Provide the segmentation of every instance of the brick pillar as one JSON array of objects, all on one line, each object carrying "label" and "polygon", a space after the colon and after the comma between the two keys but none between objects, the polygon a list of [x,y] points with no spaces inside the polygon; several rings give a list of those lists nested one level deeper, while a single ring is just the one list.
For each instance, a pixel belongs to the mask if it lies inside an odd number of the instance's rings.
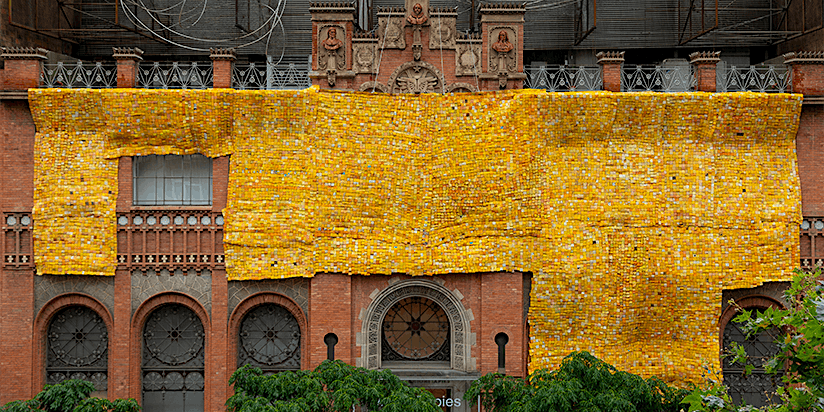
[{"label": "brick pillar", "polygon": [[353,366],[355,361],[352,355],[352,349],[354,345],[352,329],[352,302],[351,283],[352,279],[351,275],[319,273],[312,278],[310,285],[309,320],[310,329],[307,345],[310,359],[303,359],[302,368],[307,369],[313,369],[327,358],[327,347],[324,341],[325,334],[332,333],[337,334],[338,342],[335,347],[335,358]]},{"label": "brick pillar", "polygon": [[109,333],[110,342],[109,351],[109,368],[111,372],[109,376],[109,385],[110,391],[108,395],[110,400],[131,397],[129,389],[132,384],[140,385],[136,382],[130,382],[130,367],[131,343],[140,344],[140,339],[132,341],[137,337],[131,336],[131,275],[128,270],[116,270],[114,282],[114,298],[115,304],[113,318],[114,330]]},{"label": "brick pillar", "polygon": [[621,72],[624,59],[624,52],[598,52],[596,56],[598,64],[601,65],[603,87],[604,91],[621,92]]},{"label": "brick pillar", "polygon": [[212,49],[211,50],[210,58],[213,63],[213,88],[232,88],[231,80],[233,64],[236,59],[236,54],[235,50],[230,48],[224,49]]},{"label": "brick pillar", "polygon": [[[513,376],[526,376],[526,372],[523,368],[523,363],[519,361],[527,357],[523,352],[523,320],[525,315],[522,309],[524,281],[521,273],[504,272],[484,274],[481,279],[481,296],[495,296],[495,299],[481,299],[481,309],[479,315],[476,315],[476,321],[480,317],[480,327],[477,333],[478,346],[480,347],[479,372],[483,374],[494,372],[504,373]],[[498,369],[498,346],[494,338],[500,333],[507,334],[508,342],[505,346],[505,370]],[[501,302],[509,302],[503,306]]]},{"label": "brick pillar", "polygon": [[142,59],[143,51],[138,48],[113,48],[113,57],[116,61],[117,67],[117,88],[135,88],[137,85],[137,76],[138,64]]},{"label": "brick pillar", "polygon": [[43,68],[43,63],[46,59],[47,50],[40,48],[4,47],[0,49],[0,58],[5,59],[5,68],[3,71],[3,80],[0,84],[0,90],[15,91],[20,91],[38,87],[41,73]]},{"label": "brick pillar", "polygon": [[0,278],[2,294],[0,298],[0,308],[2,315],[0,319],[0,330],[3,334],[3,339],[0,345],[2,352],[0,356],[0,372],[3,378],[3,382],[0,386],[0,405],[16,400],[29,399],[42,389],[34,387],[36,380],[33,374],[41,374],[45,371],[33,371],[33,351],[34,275],[31,269],[26,270],[0,269]]},{"label": "brick pillar", "polygon": [[211,405],[206,405],[207,410],[220,411],[225,410],[225,403],[229,396],[228,380],[236,364],[237,355],[228,353],[228,283],[226,270],[214,270],[212,274],[212,297],[211,320],[211,354],[210,358],[212,363],[211,374],[208,378],[211,382]]},{"label": "brick pillar", "polygon": [[716,68],[717,64],[720,60],[720,51],[714,52],[697,52],[689,54],[690,63],[693,67],[693,71],[697,82],[696,91],[707,92],[717,92],[716,77]]},{"label": "brick pillar", "polygon": [[792,76],[792,92],[804,94],[807,101],[807,96],[824,96],[824,52],[820,51],[803,51],[801,52],[793,52],[784,54],[784,63],[791,66]]}]

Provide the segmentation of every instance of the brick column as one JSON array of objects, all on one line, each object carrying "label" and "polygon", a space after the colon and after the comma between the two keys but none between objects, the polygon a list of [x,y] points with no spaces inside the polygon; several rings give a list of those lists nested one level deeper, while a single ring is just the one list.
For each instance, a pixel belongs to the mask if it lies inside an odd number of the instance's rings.
[{"label": "brick column", "polygon": [[117,88],[135,88],[137,85],[137,77],[138,63],[144,59],[142,59],[143,51],[138,48],[113,48],[113,57],[116,61],[117,67]]},{"label": "brick column", "polygon": [[608,91],[617,92],[621,92],[621,72],[624,59],[624,52],[599,52],[596,54],[597,62],[601,67],[603,86],[603,90]]},{"label": "brick column", "polygon": [[808,100],[808,96],[824,96],[824,52],[820,51],[803,51],[799,52],[793,52],[784,54],[784,63],[791,66],[792,76],[792,92],[797,93],[805,94],[805,101]]},{"label": "brick column", "polygon": [[224,49],[212,49],[211,50],[210,58],[213,63],[213,88],[232,88],[231,80],[233,64],[236,59],[236,54],[235,50],[230,48]]},{"label": "brick column", "polygon": [[716,77],[716,70],[717,64],[720,60],[720,51],[714,52],[697,52],[689,54],[690,63],[693,67],[693,71],[697,82],[696,91],[707,92],[717,92]]},{"label": "brick column", "polygon": [[307,345],[310,359],[302,359],[302,369],[313,369],[327,358],[327,348],[323,338],[329,333],[337,334],[338,342],[335,348],[335,358],[353,366],[352,349],[354,345],[352,329],[352,293],[351,288],[352,276],[343,274],[336,274],[320,273],[311,278],[309,308],[309,323],[310,327]]},{"label": "brick column", "polygon": [[0,49],[0,58],[5,59],[5,68],[3,71],[2,83],[0,83],[0,90],[13,91],[22,91],[31,88],[37,88],[39,85],[40,77],[43,67],[43,63],[46,59],[47,50],[40,48],[4,47]]}]

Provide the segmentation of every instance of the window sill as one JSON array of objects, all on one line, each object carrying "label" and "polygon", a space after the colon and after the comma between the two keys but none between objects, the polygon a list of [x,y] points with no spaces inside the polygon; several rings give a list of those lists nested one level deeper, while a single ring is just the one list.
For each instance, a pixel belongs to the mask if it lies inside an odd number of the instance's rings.
[{"label": "window sill", "polygon": [[150,211],[167,210],[174,211],[178,210],[197,211],[212,211],[213,206],[196,206],[178,205],[170,206],[166,205],[150,206],[143,205],[139,206],[134,206],[134,205],[129,208],[133,211]]}]

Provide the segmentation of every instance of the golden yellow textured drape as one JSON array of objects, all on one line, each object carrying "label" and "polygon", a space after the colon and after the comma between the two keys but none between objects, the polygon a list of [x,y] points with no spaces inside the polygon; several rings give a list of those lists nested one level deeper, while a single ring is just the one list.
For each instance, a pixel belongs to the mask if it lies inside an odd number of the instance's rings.
[{"label": "golden yellow textured drape", "polygon": [[199,152],[211,157],[231,154],[224,243],[228,276],[233,280],[310,276],[318,272],[425,275],[519,270],[534,272],[530,311],[530,369],[556,365],[568,351],[586,349],[623,369],[682,382],[700,380],[703,365],[718,365],[718,320],[722,290],[787,279],[798,260],[799,188],[794,144],[801,104],[801,96],[780,94],[636,93],[551,93],[529,90],[489,93],[421,96],[305,91],[171,91],[119,89],[94,91],[31,90],[30,99],[36,126],[35,258],[39,273],[113,274],[115,264],[114,209],[117,156]]}]

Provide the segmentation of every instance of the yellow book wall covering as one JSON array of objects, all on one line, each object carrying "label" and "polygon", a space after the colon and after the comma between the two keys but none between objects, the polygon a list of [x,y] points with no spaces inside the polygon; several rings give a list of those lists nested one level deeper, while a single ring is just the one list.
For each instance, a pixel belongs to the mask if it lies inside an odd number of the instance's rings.
[{"label": "yellow book wall covering", "polygon": [[450,95],[395,95],[317,91],[252,91],[68,90],[42,89],[29,92],[36,125],[35,259],[39,273],[114,274],[116,158],[120,156],[201,153],[211,157],[231,155],[224,241],[228,276],[233,280],[311,276],[319,272],[425,275],[519,270],[534,273],[529,317],[531,369],[556,365],[569,351],[586,349],[623,369],[680,382],[699,381],[704,365],[718,365],[718,320],[722,290],[788,279],[798,260],[799,189],[794,142],[802,99],[797,95],[739,93],[548,93],[532,90]]}]

